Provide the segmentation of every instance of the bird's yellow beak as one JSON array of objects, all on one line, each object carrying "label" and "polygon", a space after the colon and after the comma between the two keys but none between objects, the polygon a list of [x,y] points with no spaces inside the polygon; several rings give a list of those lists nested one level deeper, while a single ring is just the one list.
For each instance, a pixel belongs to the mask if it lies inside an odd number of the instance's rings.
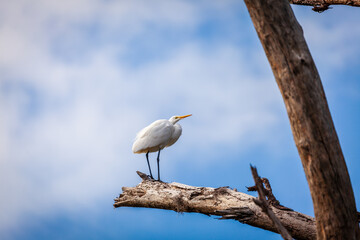
[{"label": "bird's yellow beak", "polygon": [[179,116],[180,120],[181,119],[188,117],[193,115],[192,114],[188,114],[190,115]]}]

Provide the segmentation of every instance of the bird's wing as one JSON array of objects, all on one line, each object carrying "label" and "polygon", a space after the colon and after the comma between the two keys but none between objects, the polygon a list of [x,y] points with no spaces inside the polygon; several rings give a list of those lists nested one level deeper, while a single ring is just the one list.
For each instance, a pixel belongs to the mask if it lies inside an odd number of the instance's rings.
[{"label": "bird's wing", "polygon": [[139,153],[152,152],[157,151],[164,148],[168,142],[174,131],[174,125],[168,121],[169,120],[163,120],[158,120],[154,122],[145,128],[140,131],[137,135],[132,149],[134,153]]},{"label": "bird's wing", "polygon": [[165,146],[168,147],[172,145],[178,140],[182,133],[182,130],[181,125],[177,124],[174,124],[174,131],[167,145]]}]

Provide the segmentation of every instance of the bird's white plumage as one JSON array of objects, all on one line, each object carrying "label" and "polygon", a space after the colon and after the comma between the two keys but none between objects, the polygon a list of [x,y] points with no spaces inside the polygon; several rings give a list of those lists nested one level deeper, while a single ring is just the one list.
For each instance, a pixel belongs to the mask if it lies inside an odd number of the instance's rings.
[{"label": "bird's white plumage", "polygon": [[182,129],[180,125],[178,124],[174,124],[174,131],[168,143],[167,143],[166,147],[168,147],[172,145],[178,140],[182,133]]},{"label": "bird's white plumage", "polygon": [[173,145],[179,138],[181,136],[182,130],[181,126],[177,122],[181,119],[191,115],[186,115],[184,116],[173,116],[168,120],[164,119],[158,120],[154,122],[140,131],[137,135],[134,142],[132,149],[133,153],[140,153],[155,152],[161,150],[166,147]]}]

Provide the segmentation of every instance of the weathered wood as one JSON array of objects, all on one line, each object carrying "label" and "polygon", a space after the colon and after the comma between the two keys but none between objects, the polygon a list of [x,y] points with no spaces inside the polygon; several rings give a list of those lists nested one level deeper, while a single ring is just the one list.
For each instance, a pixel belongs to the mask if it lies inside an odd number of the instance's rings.
[{"label": "weathered wood", "polygon": [[258,175],[257,170],[255,167],[251,166],[251,170],[255,183],[256,188],[259,195],[259,199],[254,199],[255,204],[261,207],[262,211],[267,214],[267,216],[271,219],[278,231],[285,240],[292,240],[291,236],[287,230],[282,224],[271,209],[265,195],[265,190],[262,181]]},{"label": "weathered wood", "polygon": [[[261,182],[264,184],[265,188],[263,188],[264,193],[267,198],[267,202],[274,207],[283,210],[288,210],[292,211],[293,209],[283,206],[280,203],[273,194],[271,186],[269,180],[266,178],[260,178]],[[249,192],[253,191],[257,191],[257,185],[251,187],[247,187],[247,189]]]},{"label": "weathered wood", "polygon": [[360,0],[290,0],[288,1],[292,4],[302,5],[313,6],[318,6],[326,4],[327,5],[345,5],[359,7],[360,5]]},{"label": "weathered wood", "polygon": [[[222,219],[235,219],[243,223],[275,232],[278,232],[272,221],[261,210],[253,201],[254,197],[250,195],[233,190],[227,187],[214,188],[204,187],[195,187],[177,183],[168,183],[151,180],[144,173],[137,173],[142,177],[143,181],[135,187],[123,187],[123,192],[119,197],[115,199],[114,207],[135,207],[154,208],[172,210],[179,212],[194,212],[209,215],[213,215],[222,216]],[[271,206],[272,212],[280,219],[281,223],[290,233],[295,239],[315,239],[316,234],[315,227],[315,222],[313,218],[304,214],[298,212],[278,209]]]},{"label": "weathered wood", "polygon": [[316,221],[318,239],[359,239],[359,228],[356,215],[356,209],[354,196],[346,165],[335,129],[331,116],[321,81],[315,65],[304,38],[302,29],[295,17],[288,1],[284,0],[244,0],[248,9],[254,25],[271,66],[285,104],[289,118],[294,138],[304,169],[310,189],[313,202]]}]

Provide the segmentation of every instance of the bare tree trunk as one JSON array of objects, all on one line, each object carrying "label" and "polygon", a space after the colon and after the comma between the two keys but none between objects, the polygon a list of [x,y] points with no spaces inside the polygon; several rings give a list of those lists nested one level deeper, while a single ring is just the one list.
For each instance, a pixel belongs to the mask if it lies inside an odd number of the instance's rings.
[{"label": "bare tree trunk", "polygon": [[304,38],[302,29],[295,17],[288,1],[284,0],[244,0],[273,71],[276,80],[284,100],[289,118],[294,138],[304,169],[310,189],[315,213],[318,239],[359,239],[359,229],[354,196],[346,165],[334,126],[320,78]]},{"label": "bare tree trunk", "polygon": [[[202,187],[195,187],[177,183],[167,183],[151,180],[144,173],[137,172],[143,180],[140,184],[133,188],[123,187],[123,192],[119,197],[115,199],[114,207],[140,207],[173,210],[177,212],[195,212],[210,215],[215,215],[222,216],[222,219],[234,219],[250,225],[278,233],[279,231],[272,221],[254,202],[255,197],[244,193],[238,192],[227,187],[216,188]],[[295,239],[301,239],[308,240],[315,239],[316,235],[315,226],[315,220],[311,217],[301,213],[290,210],[283,210],[269,205],[273,213],[279,219],[281,223]]]}]

